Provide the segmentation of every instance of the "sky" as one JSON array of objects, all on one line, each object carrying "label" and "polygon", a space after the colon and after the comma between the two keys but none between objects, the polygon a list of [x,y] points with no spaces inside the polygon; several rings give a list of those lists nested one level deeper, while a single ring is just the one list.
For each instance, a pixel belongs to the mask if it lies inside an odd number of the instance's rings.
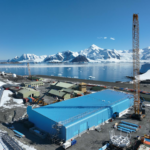
[{"label": "sky", "polygon": [[140,48],[144,48],[150,46],[150,0],[0,0],[0,60],[9,59],[13,58],[16,56],[20,56],[25,53],[40,55],[49,55],[68,50],[75,51],[77,52],[81,50],[87,49],[90,45],[94,44],[102,48],[115,49],[119,50],[130,49],[132,48],[132,18],[134,13],[138,13],[139,17]]}]

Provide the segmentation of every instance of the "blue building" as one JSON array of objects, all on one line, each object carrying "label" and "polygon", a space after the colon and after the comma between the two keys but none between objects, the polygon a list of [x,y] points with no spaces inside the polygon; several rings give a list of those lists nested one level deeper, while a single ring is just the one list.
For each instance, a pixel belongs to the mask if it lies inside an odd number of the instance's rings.
[{"label": "blue building", "polygon": [[126,110],[133,105],[133,95],[124,93],[125,92],[120,92],[112,90],[104,90],[99,92],[79,97],[49,105],[33,109],[30,105],[27,109],[27,113],[30,121],[34,123],[36,127],[37,127],[51,134],[56,136],[56,135],[61,139],[67,141],[78,136],[83,133],[90,129],[99,125],[105,122],[109,119],[112,118],[113,113],[117,112],[120,113]]}]

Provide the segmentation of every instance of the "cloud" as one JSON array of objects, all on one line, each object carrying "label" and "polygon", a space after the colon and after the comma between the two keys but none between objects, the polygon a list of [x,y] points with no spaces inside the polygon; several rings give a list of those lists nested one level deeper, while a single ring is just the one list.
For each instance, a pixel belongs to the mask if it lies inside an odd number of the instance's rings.
[{"label": "cloud", "polygon": [[107,39],[107,37],[97,37],[97,39]]},{"label": "cloud", "polygon": [[111,38],[109,39],[114,40],[116,39],[111,37]]}]

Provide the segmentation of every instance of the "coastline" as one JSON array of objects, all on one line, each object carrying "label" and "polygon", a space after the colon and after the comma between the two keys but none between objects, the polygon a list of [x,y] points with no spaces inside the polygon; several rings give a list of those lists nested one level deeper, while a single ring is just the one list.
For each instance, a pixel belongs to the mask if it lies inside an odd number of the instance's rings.
[{"label": "coastline", "polygon": [[[55,80],[61,81],[74,82],[84,82],[88,84],[101,85],[102,85],[110,87],[114,87],[114,86],[122,88],[126,88],[133,89],[133,84],[132,84],[125,82],[122,83],[118,82],[120,83],[116,82],[118,83],[114,82],[108,82],[102,81],[92,80],[73,78],[69,78],[56,76],[40,75],[34,75],[38,77],[49,78]],[[150,84],[140,84],[140,90],[150,92]]]}]

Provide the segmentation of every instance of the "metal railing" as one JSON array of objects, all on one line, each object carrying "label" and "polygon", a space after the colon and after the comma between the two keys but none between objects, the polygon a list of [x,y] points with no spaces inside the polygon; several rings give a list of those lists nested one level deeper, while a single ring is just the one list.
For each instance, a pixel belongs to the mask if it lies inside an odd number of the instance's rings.
[{"label": "metal railing", "polygon": [[5,144],[3,144],[3,146],[5,149],[4,150],[6,149],[7,150],[7,149],[12,150],[22,150],[24,149],[20,146],[19,146],[17,142],[7,134],[5,133],[0,132],[0,135]]}]

